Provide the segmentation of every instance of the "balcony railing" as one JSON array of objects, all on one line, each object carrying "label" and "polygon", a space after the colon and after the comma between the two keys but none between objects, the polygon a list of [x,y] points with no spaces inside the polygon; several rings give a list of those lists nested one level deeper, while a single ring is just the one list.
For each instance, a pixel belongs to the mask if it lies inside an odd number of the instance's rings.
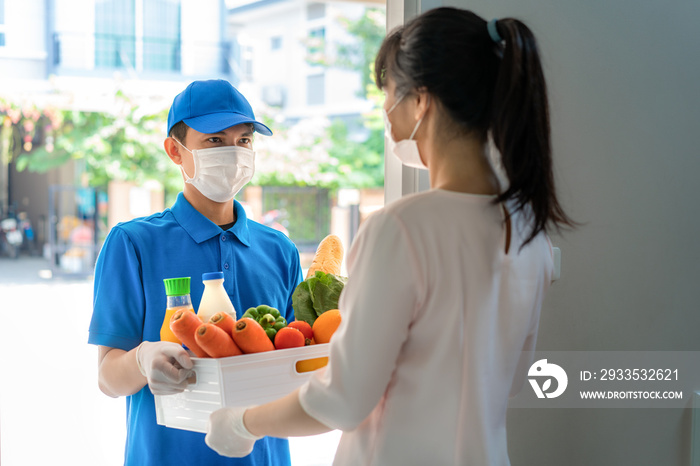
[{"label": "balcony railing", "polygon": [[53,37],[53,56],[52,63],[54,71],[123,70],[130,73],[146,73],[150,72],[180,74],[201,74],[232,75],[237,67],[234,55],[235,45],[227,42],[209,43],[190,43],[175,39],[151,37],[141,37],[107,34],[95,34],[55,33]]}]

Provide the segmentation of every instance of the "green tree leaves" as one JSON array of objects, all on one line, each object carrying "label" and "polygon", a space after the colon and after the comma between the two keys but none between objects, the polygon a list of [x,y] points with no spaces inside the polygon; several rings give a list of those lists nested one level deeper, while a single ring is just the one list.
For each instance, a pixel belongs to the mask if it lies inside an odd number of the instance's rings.
[{"label": "green tree leaves", "polygon": [[[36,172],[45,172],[61,165],[72,159],[78,161],[85,171],[90,186],[105,188],[110,180],[116,180],[142,183],[148,180],[158,180],[167,190],[176,191],[182,186],[178,169],[169,159],[163,149],[163,130],[167,115],[166,110],[148,115],[133,101],[120,91],[115,95],[115,113],[69,110],[44,110],[35,121],[35,126],[44,123],[42,114],[48,113],[53,116],[52,125],[42,129],[43,135],[31,145],[24,144],[20,149],[14,144],[17,171],[28,170]],[[28,118],[23,116],[12,125],[22,141],[22,131]],[[12,105],[6,104],[5,114],[10,116]]]}]

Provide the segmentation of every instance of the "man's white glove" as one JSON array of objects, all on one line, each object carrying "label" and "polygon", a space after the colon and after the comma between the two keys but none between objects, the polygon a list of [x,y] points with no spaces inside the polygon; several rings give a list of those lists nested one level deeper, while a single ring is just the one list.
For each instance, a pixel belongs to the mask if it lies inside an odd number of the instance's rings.
[{"label": "man's white glove", "polygon": [[193,364],[188,353],[182,346],[175,343],[166,341],[154,342],[143,341],[138,347],[136,353],[136,360],[140,371],[146,377],[151,392],[155,395],[168,395],[182,392],[187,387],[187,379],[191,375]]},{"label": "man's white glove", "polygon": [[243,457],[248,455],[252,452],[256,440],[263,437],[252,435],[245,426],[243,420],[243,416],[247,408],[241,407],[231,407],[218,409],[210,415],[205,442],[208,446],[222,456],[233,457]]}]

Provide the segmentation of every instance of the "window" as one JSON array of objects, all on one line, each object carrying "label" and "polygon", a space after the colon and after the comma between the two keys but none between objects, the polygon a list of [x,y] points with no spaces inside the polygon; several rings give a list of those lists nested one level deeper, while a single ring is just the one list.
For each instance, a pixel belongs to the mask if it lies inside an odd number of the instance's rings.
[{"label": "window", "polygon": [[[180,0],[145,0],[137,2],[133,0],[97,0],[95,18],[95,63],[97,68],[126,68],[142,70],[167,71],[180,71]],[[137,29],[136,24],[142,25]]]},{"label": "window", "polygon": [[180,0],[150,0],[144,2],[143,33],[143,68],[147,70],[168,71],[180,71],[180,38],[181,34],[180,27]]},{"label": "window", "polygon": [[320,28],[316,28],[309,30],[309,37],[310,39],[319,40],[324,40],[325,38],[325,27],[318,27]]},{"label": "window", "polygon": [[253,81],[253,47],[248,45],[244,46],[241,46],[241,71],[242,75],[241,78],[249,81]]},{"label": "window", "polygon": [[272,51],[279,50],[282,48],[282,37],[280,36],[276,36],[271,38],[270,43],[270,48]]},{"label": "window", "polygon": [[278,107],[283,107],[285,103],[285,86],[278,84],[274,85],[267,85],[262,88],[262,100],[268,105]]},{"label": "window", "polygon": [[307,105],[323,105],[325,102],[325,74],[320,74],[307,76]]},{"label": "window", "polygon": [[134,0],[97,0],[95,6],[95,65],[99,68],[135,68],[135,9]]},{"label": "window", "polygon": [[5,40],[5,9],[4,0],[0,0],[0,47],[1,47],[6,45]]},{"label": "window", "polygon": [[325,27],[320,27],[309,30],[308,34],[307,51],[308,60],[311,64],[322,63],[324,58],[325,48]]},{"label": "window", "polygon": [[312,20],[317,19],[324,18],[326,14],[326,3],[309,3],[307,6],[307,20]]}]

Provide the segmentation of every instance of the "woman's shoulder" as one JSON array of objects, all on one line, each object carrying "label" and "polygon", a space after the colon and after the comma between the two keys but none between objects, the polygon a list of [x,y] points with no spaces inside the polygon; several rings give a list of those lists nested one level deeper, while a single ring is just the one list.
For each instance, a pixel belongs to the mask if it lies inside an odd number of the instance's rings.
[{"label": "woman's shoulder", "polygon": [[406,195],[381,209],[386,215],[392,215],[402,219],[423,218],[427,215],[431,216],[442,217],[453,215],[458,210],[462,216],[468,215],[470,211],[477,213],[483,212],[483,207],[496,206],[492,203],[496,196],[479,195],[435,189]]},{"label": "woman's shoulder", "polygon": [[440,199],[432,191],[427,191],[403,196],[369,215],[361,225],[360,230],[370,230],[366,233],[381,236],[396,237],[396,235],[407,234],[412,235],[426,228],[432,228],[429,224],[441,223],[436,212],[445,209],[440,203]]},{"label": "woman's shoulder", "polygon": [[436,190],[429,190],[405,195],[389,204],[385,205],[383,209],[379,210],[386,213],[399,214],[409,211],[409,212],[417,207],[434,205],[439,203],[439,197]]}]

